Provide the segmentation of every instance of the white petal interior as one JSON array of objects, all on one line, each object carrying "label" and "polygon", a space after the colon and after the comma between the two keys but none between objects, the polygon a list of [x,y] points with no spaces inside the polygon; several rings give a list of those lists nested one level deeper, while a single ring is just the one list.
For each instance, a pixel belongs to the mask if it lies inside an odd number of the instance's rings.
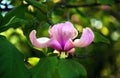
[{"label": "white petal interior", "polygon": [[42,44],[43,43],[47,43],[50,39],[46,37],[41,37],[43,38],[39,38],[36,40]]}]

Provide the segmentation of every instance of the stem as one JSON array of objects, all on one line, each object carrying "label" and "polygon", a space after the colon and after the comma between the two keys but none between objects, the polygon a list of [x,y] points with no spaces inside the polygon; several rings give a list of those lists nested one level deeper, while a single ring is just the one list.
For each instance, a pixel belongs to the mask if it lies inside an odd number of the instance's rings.
[{"label": "stem", "polygon": [[61,52],[60,57],[60,59],[64,59],[68,57],[68,53],[64,52]]}]

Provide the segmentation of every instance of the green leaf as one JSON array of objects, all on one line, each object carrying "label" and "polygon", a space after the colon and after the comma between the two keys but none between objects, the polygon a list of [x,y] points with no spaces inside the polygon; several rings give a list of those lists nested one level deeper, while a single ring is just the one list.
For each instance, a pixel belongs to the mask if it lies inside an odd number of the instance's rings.
[{"label": "green leaf", "polygon": [[108,39],[97,32],[94,32],[95,36],[94,42],[101,42],[105,43],[110,44],[110,43],[109,39]]},{"label": "green leaf", "polygon": [[30,14],[34,17],[36,18],[34,19],[38,22],[39,20],[39,23],[44,22],[48,21],[47,20],[47,15],[44,13],[40,12],[40,10],[36,9],[35,11]]},{"label": "green leaf", "polygon": [[40,61],[34,68],[33,67],[31,71],[32,73],[32,78],[86,78],[86,71],[82,65],[78,62],[73,60],[65,59],[58,59],[58,58],[54,56],[52,57],[48,57],[40,59]]},{"label": "green leaf", "polygon": [[9,42],[8,42],[6,38],[0,35],[0,78],[29,78],[29,72],[27,68],[25,67],[24,62],[24,58],[22,54]]},{"label": "green leaf", "polygon": [[27,20],[14,17],[13,17],[9,20],[10,21],[1,27],[0,28],[0,32],[2,32],[10,28],[11,27],[16,28],[28,23],[28,21]]},{"label": "green leaf", "polygon": [[27,10],[27,6],[29,5],[21,5],[17,7],[7,13],[3,19],[2,25],[5,25],[6,23],[10,23],[9,22],[13,17],[18,18],[24,18],[25,17],[25,13]]},{"label": "green leaf", "polygon": [[3,17],[0,12],[0,27],[2,22]]},{"label": "green leaf", "polygon": [[97,1],[101,4],[114,4],[115,2],[115,0],[99,0]]},{"label": "green leaf", "polygon": [[11,5],[17,6],[22,4],[23,2],[23,0],[11,0]]},{"label": "green leaf", "polygon": [[78,17],[80,17],[81,24],[84,26],[86,26],[90,24],[90,20],[88,16],[84,13],[78,9],[77,8],[75,9],[78,14]]},{"label": "green leaf", "polygon": [[35,6],[37,8],[41,11],[46,14],[47,13],[47,9],[46,5],[45,5],[34,0],[24,0],[27,2],[31,5]]},{"label": "green leaf", "polygon": [[59,61],[59,63],[58,70],[60,78],[86,78],[87,74],[85,69],[81,64],[76,61],[70,59],[69,61],[69,59],[63,60],[65,59]]},{"label": "green leaf", "polygon": [[33,72],[32,78],[57,78],[59,77],[54,77],[55,73],[56,66],[58,61],[56,57],[48,57],[40,59],[40,61],[37,66],[35,66],[32,70],[32,74]]}]

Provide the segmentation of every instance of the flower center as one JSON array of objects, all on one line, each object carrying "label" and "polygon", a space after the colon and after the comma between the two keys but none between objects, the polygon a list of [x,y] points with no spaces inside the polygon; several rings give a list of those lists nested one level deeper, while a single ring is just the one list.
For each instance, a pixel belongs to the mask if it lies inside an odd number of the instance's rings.
[{"label": "flower center", "polygon": [[66,52],[61,52],[60,55],[60,59],[64,59],[68,57],[68,53]]}]

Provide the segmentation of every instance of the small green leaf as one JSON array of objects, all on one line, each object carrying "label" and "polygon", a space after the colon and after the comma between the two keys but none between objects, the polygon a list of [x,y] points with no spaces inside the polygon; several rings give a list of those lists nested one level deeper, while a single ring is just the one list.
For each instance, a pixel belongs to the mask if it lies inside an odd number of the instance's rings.
[{"label": "small green leaf", "polygon": [[9,42],[7,40],[5,37],[0,35],[0,78],[29,78],[29,72],[27,68],[25,67],[24,62],[24,58],[22,54]]},{"label": "small green leaf", "polygon": [[115,0],[99,0],[97,1],[101,4],[114,4],[115,2]]},{"label": "small green leaf", "polygon": [[110,41],[108,39],[97,32],[94,32],[95,36],[94,42],[101,42],[105,43],[110,44]]}]

